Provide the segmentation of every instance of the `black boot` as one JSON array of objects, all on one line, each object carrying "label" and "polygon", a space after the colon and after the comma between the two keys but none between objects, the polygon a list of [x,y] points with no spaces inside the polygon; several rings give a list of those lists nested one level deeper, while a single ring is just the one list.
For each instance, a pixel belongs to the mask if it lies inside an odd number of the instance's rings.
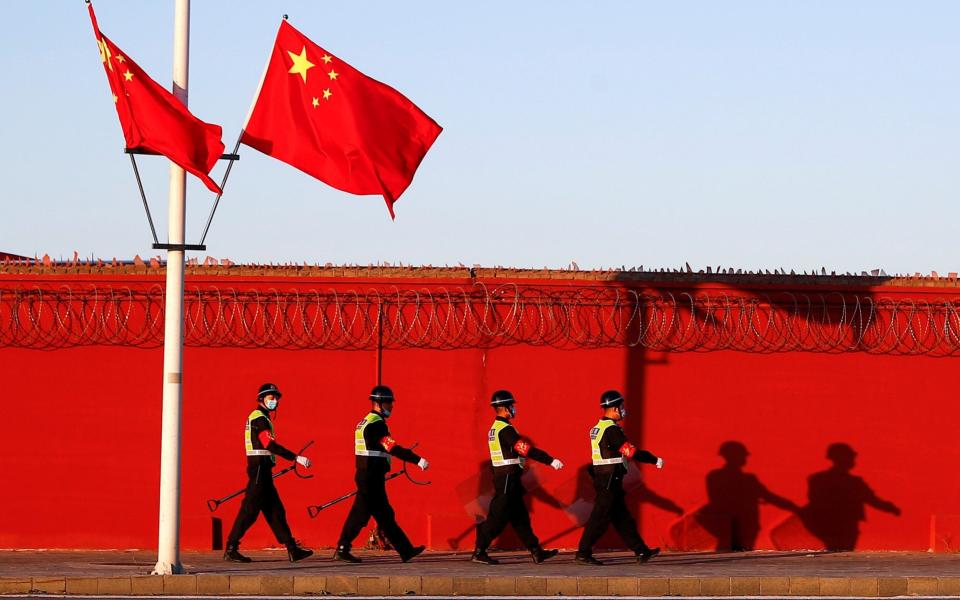
[{"label": "black boot", "polygon": [[592,554],[582,554],[578,551],[575,555],[575,562],[583,564],[588,564],[597,566],[601,566],[605,563],[595,558],[594,558]]},{"label": "black boot", "polygon": [[252,562],[250,558],[243,555],[239,552],[239,543],[230,543],[228,542],[223,556],[224,560],[242,563],[248,563]]},{"label": "black boot", "polygon": [[421,554],[425,550],[425,546],[422,545],[411,548],[410,552],[405,554],[401,554],[401,559],[404,563],[408,562],[415,557]]},{"label": "black boot", "polygon": [[287,543],[287,549],[290,562],[296,562],[313,555],[313,551],[311,550],[300,547],[295,540]]},{"label": "black boot", "polygon": [[541,547],[539,547],[530,551],[534,562],[537,564],[543,563],[545,561],[557,555],[559,551],[555,549],[546,550]]},{"label": "black boot", "polygon": [[485,550],[475,550],[471,557],[471,561],[475,563],[490,565],[496,565],[501,562],[489,556]]},{"label": "black boot", "polygon": [[660,554],[661,549],[659,547],[653,548],[648,547],[636,553],[637,559],[639,563],[645,563],[654,557]]},{"label": "black boot", "polygon": [[338,546],[333,557],[336,560],[342,561],[350,563],[358,563],[362,562],[361,559],[355,556],[350,553],[350,548],[346,546]]},{"label": "black boot", "polygon": [[561,552],[558,550],[545,550],[542,548],[536,548],[530,551],[530,555],[533,556],[533,562],[537,563],[538,565],[549,558],[552,558]]}]

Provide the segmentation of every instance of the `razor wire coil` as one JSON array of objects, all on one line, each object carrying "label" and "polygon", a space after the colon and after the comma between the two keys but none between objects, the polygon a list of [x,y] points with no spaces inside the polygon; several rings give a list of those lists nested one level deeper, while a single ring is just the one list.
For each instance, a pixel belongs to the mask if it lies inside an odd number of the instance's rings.
[{"label": "razor wire coil", "polygon": [[[867,294],[778,292],[769,293],[643,290],[600,286],[571,288],[476,284],[470,288],[376,289],[242,290],[212,286],[187,288],[184,301],[185,345],[196,347],[355,350],[419,348],[445,350],[523,345],[568,349],[628,347],[664,352],[704,352],[726,350],[756,353],[797,352],[843,353],[856,352],[885,355],[952,356],[960,354],[960,299],[876,298]],[[0,289],[0,346],[43,350],[96,345],[154,348],[163,344],[165,297],[160,285],[147,288],[71,286]]]}]

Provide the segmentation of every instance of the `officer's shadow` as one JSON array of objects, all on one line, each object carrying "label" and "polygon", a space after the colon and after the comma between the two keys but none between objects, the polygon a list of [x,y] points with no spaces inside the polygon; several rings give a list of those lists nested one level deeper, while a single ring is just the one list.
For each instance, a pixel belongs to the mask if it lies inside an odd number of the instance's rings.
[{"label": "officer's shadow", "polygon": [[[755,549],[760,527],[760,504],[766,503],[794,513],[800,510],[797,504],[770,491],[757,476],[744,470],[749,453],[745,445],[738,441],[728,441],[721,444],[718,453],[724,460],[724,464],[719,468],[709,472],[706,477],[706,487],[708,502],[691,515],[693,521],[714,539],[716,551],[747,551]],[[688,539],[680,541],[681,546],[689,546],[691,530],[687,529],[685,535]]]},{"label": "officer's shadow", "polygon": [[856,548],[860,533],[859,523],[866,520],[866,506],[900,517],[901,511],[893,502],[879,498],[864,479],[850,472],[855,468],[857,452],[847,443],[834,443],[827,448],[827,458],[833,463],[830,468],[810,475],[808,479],[808,504],[800,509],[795,519],[788,519],[776,527],[771,535],[775,548],[784,549],[802,546],[811,547],[811,542],[804,539],[804,534],[809,533],[819,541],[823,549],[834,551],[851,551]]}]

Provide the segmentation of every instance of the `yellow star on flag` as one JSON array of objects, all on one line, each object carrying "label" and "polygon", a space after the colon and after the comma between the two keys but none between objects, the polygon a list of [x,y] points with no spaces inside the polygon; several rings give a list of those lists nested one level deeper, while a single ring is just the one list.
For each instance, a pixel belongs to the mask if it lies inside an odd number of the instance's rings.
[{"label": "yellow star on flag", "polygon": [[117,55],[116,57],[116,61],[119,63],[123,63],[125,60],[123,56],[121,55]]},{"label": "yellow star on flag", "polygon": [[329,88],[323,90],[323,97],[326,101],[327,100],[332,96],[332,93]]},{"label": "yellow star on flag", "polygon": [[101,39],[102,40],[98,40],[98,46],[100,51],[101,61],[107,64],[108,69],[112,71],[112,65],[108,59],[111,58],[111,55],[109,47],[105,41]]},{"label": "yellow star on flag", "polygon": [[288,72],[291,74],[299,74],[302,78],[304,83],[306,83],[307,77],[307,70],[316,66],[307,59],[305,45],[299,55],[289,51],[287,52],[293,62],[293,64]]},{"label": "yellow star on flag", "polygon": [[319,101],[318,97],[313,97],[312,100],[312,105],[315,109],[316,108],[319,106]]},{"label": "yellow star on flag", "polygon": [[128,69],[123,75],[126,82],[127,81],[132,81],[133,75]]},{"label": "yellow star on flag", "polygon": [[113,94],[112,97],[114,103],[117,103],[118,101],[118,96],[115,94]]},{"label": "yellow star on flag", "polygon": [[332,57],[329,55],[325,54],[322,58],[321,60],[326,64],[328,64],[332,61]]},{"label": "yellow star on flag", "polygon": [[338,76],[339,74],[332,69],[328,73],[328,75],[331,80],[335,80]]}]

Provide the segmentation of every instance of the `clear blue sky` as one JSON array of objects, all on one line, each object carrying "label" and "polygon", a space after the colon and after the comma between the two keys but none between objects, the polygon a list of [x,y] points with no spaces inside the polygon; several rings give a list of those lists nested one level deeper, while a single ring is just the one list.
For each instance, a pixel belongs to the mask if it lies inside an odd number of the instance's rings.
[{"label": "clear blue sky", "polygon": [[[222,125],[227,148],[234,144],[284,11],[302,32],[367,74],[400,89],[445,128],[390,220],[382,199],[339,193],[291,167],[243,147],[209,237],[207,254],[242,261],[433,264],[540,267],[676,266],[680,265],[855,270],[883,267],[889,272],[960,271],[956,234],[960,215],[960,1],[661,2],[344,2],[195,0],[192,9],[190,108],[198,117]],[[7,3],[0,66],[4,75],[0,154],[4,180],[0,250],[29,255],[129,257],[155,255],[84,5],[81,0]],[[171,82],[173,1],[96,0],[100,28],[162,85]],[[167,167],[164,159],[143,157],[141,163],[161,237],[166,238]],[[188,241],[197,241],[214,197],[192,177],[188,193]]]}]

